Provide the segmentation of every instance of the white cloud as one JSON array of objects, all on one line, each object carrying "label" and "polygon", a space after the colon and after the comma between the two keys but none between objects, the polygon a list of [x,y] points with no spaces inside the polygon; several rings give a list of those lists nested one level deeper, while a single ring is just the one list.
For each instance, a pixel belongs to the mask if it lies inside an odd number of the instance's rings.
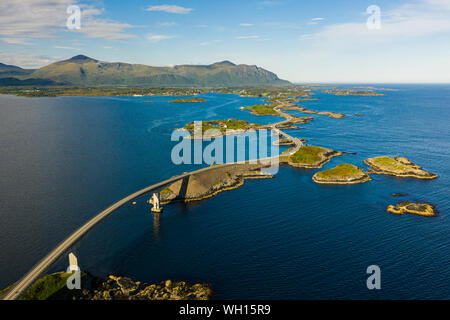
[{"label": "white cloud", "polygon": [[254,25],[253,24],[247,23],[240,23],[240,26],[246,27],[250,27]]},{"label": "white cloud", "polygon": [[28,45],[32,44],[26,39],[20,38],[0,38],[0,41],[10,44],[17,45]]},{"label": "white cloud", "polygon": [[257,35],[250,35],[248,36],[239,36],[235,38],[237,39],[257,39],[260,37]]},{"label": "white cloud", "polygon": [[124,31],[129,28],[133,28],[133,26],[128,24],[113,21],[104,19],[90,18],[83,22],[80,30],[72,30],[74,31],[78,31],[84,34],[85,37],[90,38],[97,38],[109,40],[118,40],[136,38],[136,35],[130,34]]},{"label": "white cloud", "polygon": [[38,55],[18,53],[8,53],[0,51],[0,60],[2,63],[19,66],[23,68],[30,68],[28,69],[38,68],[49,64],[63,59],[63,57],[54,57],[43,55]]},{"label": "white cloud", "polygon": [[65,46],[54,46],[52,47],[58,49],[71,50],[75,50],[79,51],[82,49],[73,47]]},{"label": "white cloud", "polygon": [[[418,0],[418,1],[401,5],[389,10],[384,10],[381,6],[381,29],[367,29],[366,20],[370,16],[365,13],[358,20],[342,23],[325,25],[316,32],[299,35],[299,48],[292,54],[291,59],[297,59],[305,81],[372,82],[450,82],[450,65],[446,56],[450,44],[444,40],[450,36],[450,1],[434,0]],[[286,73],[291,73],[291,79],[298,79],[298,75],[287,69]]]},{"label": "white cloud", "polygon": [[171,13],[180,14],[186,14],[190,13],[193,9],[191,8],[187,8],[175,5],[169,5],[165,4],[167,5],[160,5],[150,6],[145,10],[150,11],[155,11]]},{"label": "white cloud", "polygon": [[314,35],[312,34],[303,34],[301,35],[300,35],[299,39],[308,39],[313,38]]},{"label": "white cloud", "polygon": [[427,36],[446,32],[450,32],[450,6],[447,1],[441,0],[423,0],[419,2],[402,5],[392,10],[384,12],[381,8],[381,29],[370,29],[366,26],[366,22],[365,18],[358,22],[351,22],[335,24],[325,26],[320,30],[307,38],[313,39],[318,46],[331,46],[345,48],[356,45],[367,44],[388,43],[411,38]]},{"label": "white cloud", "polygon": [[323,18],[312,18],[311,21],[308,22],[308,25],[315,25],[323,21],[325,19]]},{"label": "white cloud", "polygon": [[170,22],[165,22],[159,23],[160,26],[167,27],[174,26],[178,23],[176,23],[172,21]]},{"label": "white cloud", "polygon": [[201,42],[200,45],[203,46],[208,46],[213,44],[222,42],[222,40],[211,40],[213,41],[209,41]]},{"label": "white cloud", "polygon": [[259,2],[259,6],[271,6],[283,4],[282,3],[281,1],[261,1],[263,2]]},{"label": "white cloud", "polygon": [[[104,11],[89,5],[79,4],[78,0],[2,0],[0,3],[0,36],[11,38],[22,39],[57,38],[64,32],[78,32],[89,38],[101,38],[111,40],[131,38],[135,36],[125,31],[133,26],[108,19],[98,18]],[[66,11],[68,6],[77,4],[81,7],[81,30],[67,30],[66,22],[69,15]]]},{"label": "white cloud", "polygon": [[152,35],[147,35],[146,39],[150,41],[151,42],[159,42],[159,41],[173,38],[175,36],[161,35],[154,35],[150,34]]}]

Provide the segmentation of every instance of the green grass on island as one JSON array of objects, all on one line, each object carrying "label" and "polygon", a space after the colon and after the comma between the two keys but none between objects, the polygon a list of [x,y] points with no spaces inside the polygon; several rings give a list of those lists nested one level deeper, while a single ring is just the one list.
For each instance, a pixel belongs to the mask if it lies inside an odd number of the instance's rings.
[{"label": "green grass on island", "polygon": [[72,275],[69,273],[55,273],[45,275],[34,283],[30,288],[26,290],[24,294],[19,298],[22,300],[36,300],[59,299],[65,299],[66,296],[68,296],[70,291],[67,287],[67,279]]},{"label": "green grass on island", "polygon": [[174,192],[168,187],[164,188],[163,190],[161,190],[160,194],[162,195],[166,195],[171,194]]},{"label": "green grass on island", "polygon": [[[206,132],[208,130],[213,129],[220,130],[221,133],[223,133],[227,130],[244,130],[255,129],[261,126],[257,124],[249,123],[248,121],[235,119],[230,119],[226,120],[222,120],[202,121],[202,132]],[[194,133],[194,123],[192,122],[185,125],[184,129]]]},{"label": "green grass on island", "polygon": [[350,177],[363,173],[363,170],[353,165],[345,163],[343,163],[338,165],[334,168],[329,169],[318,172],[316,174],[317,177],[323,179],[338,178],[342,177],[343,178]]},{"label": "green grass on island", "polygon": [[377,157],[372,159],[372,163],[376,166],[378,166],[389,170],[396,171],[402,171],[408,168],[407,167],[407,166],[398,161],[397,161],[393,158],[386,156],[380,156],[382,157]]},{"label": "green grass on island", "polygon": [[205,102],[208,100],[201,98],[185,98],[181,99],[178,99],[169,101],[169,103],[196,103]]},{"label": "green grass on island", "polygon": [[302,146],[300,149],[289,158],[291,162],[308,164],[312,164],[322,160],[321,154],[325,153],[327,151],[324,148],[315,146]]},{"label": "green grass on island", "polygon": [[254,106],[246,107],[243,109],[250,110],[253,114],[258,115],[278,115],[278,113],[273,109],[274,107],[274,105],[252,105]]},{"label": "green grass on island", "polygon": [[[71,275],[71,273],[59,272],[58,273],[48,274],[44,275],[39,279],[31,286],[26,290],[20,298],[20,300],[64,300],[68,298],[73,296],[73,292],[67,288],[67,280]],[[4,295],[12,288],[14,284],[0,291],[0,298]],[[83,273],[82,278],[85,276]]]}]

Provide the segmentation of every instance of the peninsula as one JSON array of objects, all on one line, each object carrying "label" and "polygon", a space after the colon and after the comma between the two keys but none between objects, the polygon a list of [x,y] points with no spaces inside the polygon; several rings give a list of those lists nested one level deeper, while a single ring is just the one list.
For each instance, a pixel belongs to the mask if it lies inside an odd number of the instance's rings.
[{"label": "peninsula", "polygon": [[357,167],[351,164],[343,163],[331,169],[321,171],[316,173],[312,178],[314,182],[322,184],[354,184],[366,182],[371,180],[370,176],[360,168]]},{"label": "peninsula", "polygon": [[411,177],[421,179],[434,179],[438,177],[438,176],[430,172],[423,170],[420,166],[416,165],[404,157],[398,157],[380,156],[382,157],[369,158],[363,161],[371,167],[369,173],[390,175],[400,177]]}]

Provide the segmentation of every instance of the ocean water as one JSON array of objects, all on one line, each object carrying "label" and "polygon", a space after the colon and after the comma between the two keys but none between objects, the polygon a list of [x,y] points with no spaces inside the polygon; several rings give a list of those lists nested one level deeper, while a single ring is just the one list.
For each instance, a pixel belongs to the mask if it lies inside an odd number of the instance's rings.
[{"label": "ocean water", "polygon": [[[314,110],[341,112],[349,116],[341,120],[313,114],[315,120],[297,130],[287,130],[292,136],[308,139],[308,144],[354,153],[333,158],[324,169],[346,162],[365,168],[364,159],[378,155],[404,156],[440,177],[431,181],[375,175],[372,181],[363,184],[330,186],[316,184],[310,179],[316,171],[282,166],[274,179],[248,180],[242,187],[203,201],[166,205],[160,219],[155,219],[145,201],[149,196],[139,198],[136,205],[126,205],[107,218],[72,248],[78,257],[81,268],[99,276],[122,274],[147,283],[168,279],[211,283],[215,299],[450,299],[450,177],[450,85],[382,85],[399,91],[385,91],[386,97],[336,96],[317,92],[315,96],[319,100],[300,104]],[[83,97],[31,98],[0,96],[0,289],[16,281],[63,239],[104,208],[132,192],[176,174],[195,169],[200,165],[176,165],[171,162],[171,149],[178,142],[170,141],[172,130],[190,121],[237,118],[263,124],[279,121],[278,117],[258,117],[238,108],[263,101],[258,98],[244,98],[233,95],[208,94],[204,96],[209,102],[196,104],[170,104],[171,97]],[[386,206],[405,200],[421,200],[435,205],[439,213],[435,218],[406,215],[398,216],[385,212]],[[366,285],[368,265],[378,265],[381,269],[381,290],[368,290]],[[63,256],[49,271],[64,270],[67,266],[67,256]],[[403,198],[391,197],[392,192],[409,194]],[[149,99],[156,103],[142,103]]]}]

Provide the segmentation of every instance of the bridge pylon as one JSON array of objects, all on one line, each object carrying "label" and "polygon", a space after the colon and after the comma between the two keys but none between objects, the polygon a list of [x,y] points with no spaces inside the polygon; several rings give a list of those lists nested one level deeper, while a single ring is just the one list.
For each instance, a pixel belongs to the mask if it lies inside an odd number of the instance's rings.
[{"label": "bridge pylon", "polygon": [[158,191],[157,193],[153,193],[152,197],[149,201],[153,206],[151,209],[152,212],[155,213],[161,213],[163,209],[160,204],[160,194]]}]

